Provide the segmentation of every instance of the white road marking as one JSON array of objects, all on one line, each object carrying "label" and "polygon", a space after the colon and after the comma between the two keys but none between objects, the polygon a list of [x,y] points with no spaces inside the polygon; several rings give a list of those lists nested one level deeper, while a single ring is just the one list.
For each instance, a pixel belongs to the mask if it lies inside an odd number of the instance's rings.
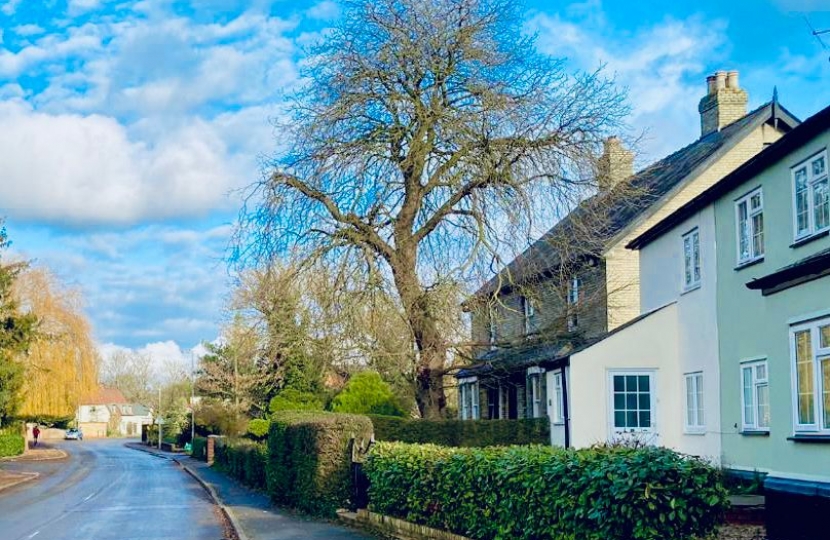
[{"label": "white road marking", "polygon": [[84,501],[88,501],[90,499],[94,496],[94,493],[89,495],[84,499]]},{"label": "white road marking", "polygon": [[29,539],[33,538],[38,535],[40,531],[36,531],[27,537]]}]

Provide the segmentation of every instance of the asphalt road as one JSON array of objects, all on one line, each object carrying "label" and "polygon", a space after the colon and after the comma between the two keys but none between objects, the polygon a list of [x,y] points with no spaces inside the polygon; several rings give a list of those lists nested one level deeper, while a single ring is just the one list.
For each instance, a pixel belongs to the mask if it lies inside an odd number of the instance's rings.
[{"label": "asphalt road", "polygon": [[39,479],[0,492],[0,537],[4,540],[168,540],[219,540],[223,538],[223,526],[218,510],[200,485],[172,461],[125,448],[122,441],[112,440],[68,442],[57,445],[71,453],[69,459],[51,462],[3,464],[5,469],[41,472]]}]

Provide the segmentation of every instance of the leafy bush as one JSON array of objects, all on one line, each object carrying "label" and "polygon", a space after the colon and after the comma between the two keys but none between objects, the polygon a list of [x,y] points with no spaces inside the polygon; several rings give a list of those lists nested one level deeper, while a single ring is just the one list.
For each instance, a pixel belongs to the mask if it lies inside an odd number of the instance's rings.
[{"label": "leafy bush", "polygon": [[267,419],[253,419],[248,422],[248,426],[246,435],[250,438],[257,440],[264,440],[268,435],[270,423]]},{"label": "leafy bush", "polygon": [[567,540],[690,540],[713,532],[728,505],[727,493],[722,485],[719,471],[700,459],[684,456],[664,448],[597,448],[574,451],[542,446],[475,448],[455,448],[397,443],[377,443],[364,466],[370,482],[370,508],[375,511],[483,540],[499,538]]},{"label": "leafy bush", "polygon": [[480,447],[511,445],[550,444],[550,426],[547,418],[512,420],[429,420],[370,415],[374,428],[375,439],[381,441],[429,444],[454,447]]},{"label": "leafy bush", "polygon": [[272,398],[269,404],[269,411],[272,413],[283,411],[323,411],[323,405],[319,397],[315,393],[301,391],[291,388],[284,388],[279,394]]},{"label": "leafy bush", "polygon": [[7,457],[20,455],[24,452],[26,443],[25,438],[18,433],[10,433],[0,434],[0,457]]},{"label": "leafy bush", "polygon": [[265,467],[267,460],[267,449],[264,444],[243,440],[225,439],[216,439],[215,448],[215,465],[240,481],[244,484],[257,489],[265,488],[266,484],[265,473]]},{"label": "leafy bush", "polygon": [[332,410],[338,412],[360,414],[369,414],[395,416],[404,416],[404,412],[391,388],[381,377],[377,372],[369,371],[363,371],[351,377],[344,388],[334,399],[332,405]]},{"label": "leafy bush", "polygon": [[207,438],[198,436],[197,436],[192,440],[191,456],[202,461],[206,461],[207,457]]},{"label": "leafy bush", "polygon": [[372,432],[371,422],[365,416],[317,412],[285,411],[272,415],[268,441],[268,461],[266,467],[267,490],[275,502],[291,506],[308,513],[333,516],[338,508],[348,507],[353,493],[353,477],[351,469],[351,449],[350,442],[353,436],[357,441],[368,440]]}]

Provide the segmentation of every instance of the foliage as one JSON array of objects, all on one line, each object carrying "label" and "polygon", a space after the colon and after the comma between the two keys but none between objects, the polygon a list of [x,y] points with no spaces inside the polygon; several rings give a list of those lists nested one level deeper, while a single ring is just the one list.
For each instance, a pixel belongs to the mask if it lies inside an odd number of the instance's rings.
[{"label": "foliage", "polygon": [[701,459],[681,455],[665,448],[595,448],[574,451],[540,446],[457,449],[436,446],[381,442],[374,447],[365,466],[370,483],[370,508],[378,512],[484,540],[500,538],[574,540],[690,540],[713,533],[728,506],[727,492],[722,485],[719,471]]},{"label": "foliage", "polygon": [[323,404],[319,397],[315,394],[309,392],[305,392],[291,388],[285,388],[278,393],[271,401],[269,405],[269,410],[272,414],[281,411],[323,411]]},{"label": "foliage", "polygon": [[550,444],[550,427],[548,418],[509,420],[429,420],[370,415],[374,428],[375,439],[379,441],[414,443],[427,443],[452,447],[481,447],[507,445]]},{"label": "foliage", "polygon": [[269,421],[265,419],[253,419],[248,422],[247,435],[253,439],[260,440],[267,438],[270,425]]},{"label": "foliage", "polygon": [[204,399],[196,405],[195,421],[196,419],[196,432],[206,434],[218,434],[234,437],[244,434],[247,428],[247,417],[239,411],[231,404],[211,399]]},{"label": "foliage", "polygon": [[[13,288],[21,272],[25,270],[26,265],[21,263],[5,264],[0,259],[0,424],[17,411],[21,403],[20,393],[25,381],[25,368],[20,359],[22,355],[28,351],[37,334],[38,321],[36,315],[30,312],[24,314],[19,307],[19,302],[13,293]],[[9,243],[5,229],[0,220],[0,255],[8,247]]]},{"label": "foliage", "polygon": [[291,506],[305,512],[333,517],[336,509],[349,507],[353,491],[353,477],[351,469],[351,442],[353,438],[359,443],[366,441],[371,437],[371,422],[365,416],[320,412],[277,412],[272,416],[268,442],[268,458],[266,473],[268,492],[275,502]]},{"label": "foliage", "polygon": [[19,455],[23,453],[25,449],[25,439],[22,435],[9,433],[7,434],[0,434],[0,457],[7,457]]},{"label": "foliage", "polygon": [[370,371],[363,371],[352,376],[344,388],[334,399],[332,405],[332,411],[337,412],[360,414],[369,414],[393,416],[401,416],[405,414],[388,384],[384,381],[378,373]]},{"label": "foliage", "polygon": [[265,468],[267,460],[267,448],[265,444],[239,439],[218,438],[215,445],[215,465],[246,485],[258,489],[265,488],[266,481]]},{"label": "foliage", "polygon": [[101,382],[106,386],[116,388],[121,391],[127,401],[131,403],[137,403],[147,406],[155,405],[156,396],[152,384],[154,376],[153,361],[150,355],[127,350],[116,350],[101,360]]},{"label": "foliage", "polygon": [[207,457],[207,437],[196,436],[192,441],[191,452],[191,456],[202,461],[206,461]]}]

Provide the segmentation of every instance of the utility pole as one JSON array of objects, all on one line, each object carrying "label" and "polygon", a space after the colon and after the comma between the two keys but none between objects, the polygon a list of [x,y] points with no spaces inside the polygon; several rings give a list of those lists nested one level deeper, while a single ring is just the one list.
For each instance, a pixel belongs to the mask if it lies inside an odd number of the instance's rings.
[{"label": "utility pole", "polygon": [[157,416],[158,420],[158,449],[161,450],[162,444],[162,418],[161,413],[162,409],[161,400],[162,392],[161,387],[159,387],[158,394],[158,402],[159,408]]}]

